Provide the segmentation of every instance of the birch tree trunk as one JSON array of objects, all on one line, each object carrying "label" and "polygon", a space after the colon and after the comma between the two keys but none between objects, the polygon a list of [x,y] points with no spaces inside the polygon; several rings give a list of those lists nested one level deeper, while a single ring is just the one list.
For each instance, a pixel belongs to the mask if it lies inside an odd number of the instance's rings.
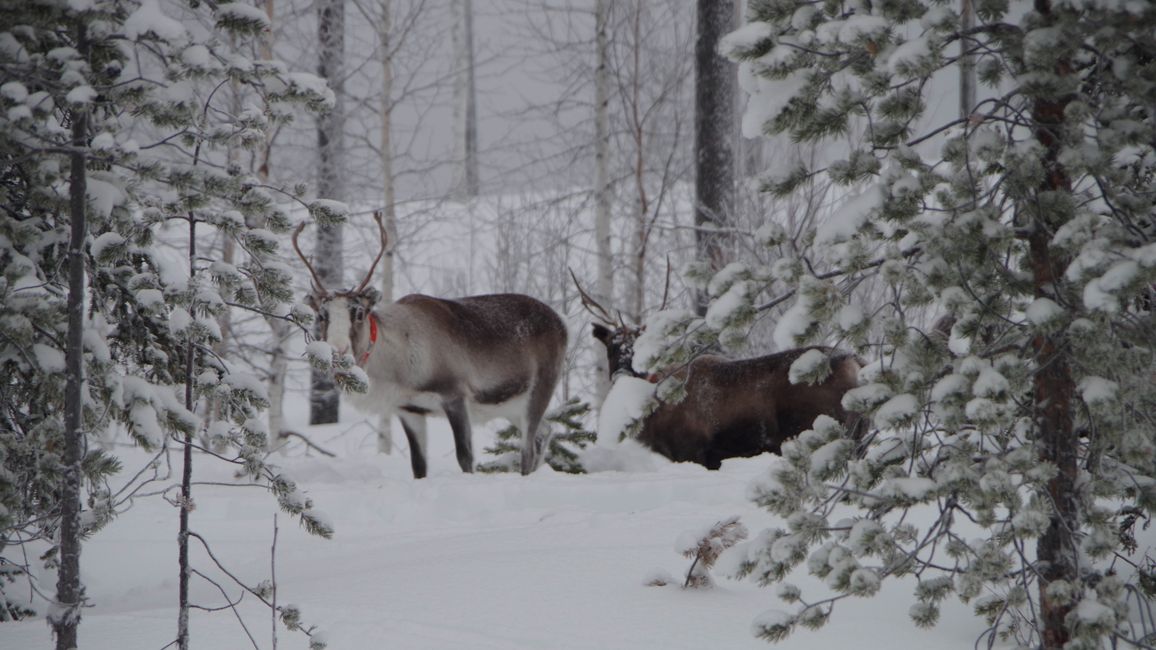
[{"label": "birch tree trunk", "polygon": [[[735,28],[735,8],[732,0],[698,0],[696,51],[695,137],[696,249],[698,259],[707,262],[713,273],[725,266],[732,245],[726,232],[717,232],[730,226],[734,203],[734,159],[732,146],[737,75],[735,64],[722,57],[717,50],[720,39]],[[696,298],[696,309],[700,315],[706,313],[709,297],[701,291]]]},{"label": "birch tree trunk", "polygon": [[[611,309],[614,303],[613,268],[613,257],[611,237],[611,202],[609,168],[609,105],[610,83],[609,58],[609,19],[612,8],[610,0],[597,0],[595,10],[596,48],[595,89],[595,189],[596,219],[595,228],[597,268],[596,300]],[[593,342],[595,349],[595,401],[601,403],[610,388],[609,368],[606,356],[599,343]]]},{"label": "birch tree trunk", "polygon": [[[85,105],[72,109],[72,144],[75,150],[70,156],[70,239],[68,251],[68,326],[65,355],[67,372],[64,415],[65,445],[61,451],[62,477],[61,483],[60,560],[56,598],[58,610],[50,616],[58,650],[71,650],[78,647],[77,633],[85,591],[80,581],[79,562],[81,547],[81,497],[83,438],[83,413],[82,392],[84,377],[83,347],[84,315],[84,267],[83,250],[86,233],[86,158],[82,150],[87,146],[89,110]],[[77,28],[77,47],[81,60],[87,59],[90,50],[86,27],[80,24]]]},{"label": "birch tree trunk", "polygon": [[634,175],[636,194],[634,221],[634,242],[631,264],[633,283],[629,309],[635,323],[641,323],[645,307],[645,270],[649,207],[649,198],[647,194],[645,182],[645,143],[644,117],[641,105],[642,99],[641,66],[643,1],[639,0],[636,4],[632,22],[632,72],[630,102],[630,115],[631,133],[635,150]]},{"label": "birch tree trunk", "polygon": [[455,163],[459,166],[454,179],[454,194],[461,199],[476,197],[479,191],[478,158],[478,142],[474,64],[472,0],[452,0],[453,18],[452,38],[454,50],[454,121]]},{"label": "birch tree trunk", "polygon": [[[318,0],[319,75],[327,81],[336,98],[334,108],[318,120],[319,173],[317,193],[319,197],[343,200],[342,165],[344,113],[343,72],[344,48],[344,0]],[[329,289],[343,288],[343,227],[338,224],[319,227],[314,258],[320,281]],[[339,394],[333,381],[327,372],[313,370],[310,424],[337,423],[339,412]]]},{"label": "birch tree trunk", "polygon": [[[292,333],[292,327],[286,320],[268,317],[267,321],[273,338],[273,346],[270,353],[269,387],[268,432],[267,449],[282,447],[282,435],[284,428],[284,402],[286,387],[286,376],[288,371],[287,342]],[[271,27],[262,40],[261,47],[261,55],[263,60],[273,59],[274,32]],[[269,160],[272,143],[271,138],[266,144],[263,159],[258,170],[258,174],[262,181],[268,182],[270,173]],[[272,27],[275,15],[274,0],[264,0],[264,9]]]},{"label": "birch tree trunk", "polygon": [[[229,358],[231,355],[229,350],[232,336],[232,309],[226,309],[216,318],[221,337],[212,346],[215,353],[222,358]],[[218,230],[222,240],[221,261],[231,266],[236,263],[236,243],[232,236],[222,230]],[[243,109],[240,85],[236,78],[229,81],[229,110],[234,116],[239,115]],[[227,145],[226,158],[229,166],[239,166],[241,162],[241,148],[238,142],[231,139]],[[205,411],[208,422],[218,421],[221,417],[221,399],[211,398],[206,402]],[[223,440],[213,444],[206,428],[202,443],[217,453],[223,453],[225,446]],[[237,51],[237,39],[233,36],[229,36],[230,50]]]},{"label": "birch tree trunk", "polygon": [[[381,149],[384,221],[388,238],[388,243],[382,263],[381,299],[383,304],[391,303],[394,298],[394,251],[396,239],[396,218],[391,133],[393,72],[390,32],[392,25],[389,0],[382,0],[381,11],[380,43],[382,51],[383,92]],[[378,431],[378,453],[390,454],[393,448],[392,425],[392,415],[383,415],[380,419]]]},{"label": "birch tree trunk", "polygon": [[[764,156],[765,139],[760,137],[750,138],[745,138],[742,133],[742,115],[745,103],[744,93],[735,91],[734,127],[735,179],[740,183],[745,180],[756,177],[767,169]],[[736,24],[743,24],[745,12],[750,0],[736,0],[734,9]],[[749,191],[742,191],[742,199],[736,199],[744,202],[742,209],[746,209],[748,202],[758,206],[758,192],[754,192],[753,200]]]}]

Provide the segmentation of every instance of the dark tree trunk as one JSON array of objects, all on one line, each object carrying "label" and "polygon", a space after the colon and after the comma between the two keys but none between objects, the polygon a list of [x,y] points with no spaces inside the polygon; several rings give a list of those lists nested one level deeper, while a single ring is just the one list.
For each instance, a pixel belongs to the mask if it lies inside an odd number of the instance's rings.
[{"label": "dark tree trunk", "polygon": [[[193,505],[191,493],[192,471],[193,432],[185,432],[182,454],[181,495],[179,506],[178,557],[179,572],[178,593],[179,604],[177,644],[178,650],[189,650],[189,617],[190,607],[189,588],[192,573],[189,552],[189,538],[190,534],[189,515]],[[193,391],[196,348],[195,344],[191,339],[186,345],[184,381],[185,385],[184,398],[185,408],[190,412],[194,412],[195,401]],[[192,213],[188,213],[189,241],[188,257],[190,278],[196,278],[196,221]]]},{"label": "dark tree trunk", "polygon": [[[973,42],[963,37],[960,41],[961,56],[960,61],[960,108],[961,118],[965,119],[970,116],[976,105],[976,78],[975,56],[967,51],[973,47]],[[966,32],[974,27],[976,18],[974,0],[961,0],[961,31]]]},{"label": "dark tree trunk", "polygon": [[[51,618],[58,650],[69,650],[78,647],[77,634],[84,594],[79,575],[79,561],[81,549],[81,529],[80,525],[83,435],[82,387],[84,379],[83,353],[84,303],[84,265],[83,250],[86,233],[86,156],[81,150],[87,146],[89,123],[88,107],[80,107],[72,111],[72,146],[70,178],[70,239],[68,253],[68,326],[66,346],[66,386],[64,411],[65,443],[61,455],[63,469],[61,490],[60,557],[56,599],[59,609]],[[77,26],[77,49],[82,60],[89,55],[89,43],[85,25]]]},{"label": "dark tree trunk", "polygon": [[[737,76],[736,65],[718,54],[717,50],[720,39],[735,28],[735,9],[733,0],[698,0],[696,51],[695,140],[696,224],[696,247],[698,260],[708,263],[713,272],[725,265],[730,244],[725,230],[730,224],[734,201],[734,163],[732,150]],[[701,315],[706,311],[708,296],[700,293],[696,299],[696,309]]]},{"label": "dark tree trunk", "polygon": [[[1033,342],[1038,370],[1034,379],[1034,413],[1041,461],[1055,466],[1059,472],[1048,484],[1048,493],[1054,507],[1049,527],[1036,544],[1039,566],[1040,624],[1042,648],[1059,650],[1071,639],[1065,619],[1072,606],[1049,598],[1048,587],[1055,581],[1079,582],[1076,562],[1078,541],[1076,537],[1080,525],[1077,501],[1078,451],[1079,441],[1073,426],[1072,410],[1075,391],[1065,333],[1036,336]],[[1055,299],[1068,261],[1049,246],[1057,225],[1057,210],[1046,207],[1055,201],[1044,198],[1042,207],[1029,207],[1035,211],[1029,242],[1029,254],[1036,296]],[[1045,147],[1043,161],[1047,174],[1039,194],[1056,196],[1071,193],[1071,181],[1058,159],[1062,144],[1060,135],[1069,98],[1036,98],[1032,112],[1037,140]],[[1045,17],[1052,12],[1049,0],[1036,0],[1036,10]],[[1073,74],[1069,62],[1060,60],[1055,73],[1062,75]]]},{"label": "dark tree trunk", "polygon": [[[336,101],[333,109],[319,119],[318,130],[319,168],[317,193],[319,197],[343,200],[342,170],[344,111],[342,79],[344,42],[344,0],[322,0],[318,3],[319,75],[326,80],[334,93]],[[343,229],[341,225],[323,225],[318,228],[318,237],[315,249],[315,262],[320,280],[330,289],[343,289]],[[315,370],[312,375],[310,424],[337,423],[339,412],[339,394],[329,373]]]}]

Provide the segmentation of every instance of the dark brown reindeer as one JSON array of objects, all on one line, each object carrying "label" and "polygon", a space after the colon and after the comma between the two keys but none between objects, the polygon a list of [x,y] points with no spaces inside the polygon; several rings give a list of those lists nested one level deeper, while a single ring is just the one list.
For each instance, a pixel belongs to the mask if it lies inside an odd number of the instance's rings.
[{"label": "dark brown reindeer", "polygon": [[[680,401],[662,403],[644,419],[637,440],[673,461],[699,463],[710,469],[718,469],[725,458],[754,456],[766,452],[779,453],[783,442],[810,428],[818,415],[827,415],[843,423],[853,440],[860,441],[867,428],[867,421],[858,414],[845,410],[841,403],[844,393],[857,385],[859,363],[854,355],[826,347],[812,346],[744,360],[732,360],[714,355],[699,356],[684,368],[644,378],[655,383],[670,378],[685,382],[685,397]],[[642,330],[627,326],[620,317],[615,319],[579,287],[584,306],[600,321],[593,324],[593,336],[606,346],[611,377],[621,373],[642,377],[633,367],[633,345]],[[817,384],[791,384],[788,371],[794,361],[810,350],[819,350],[827,356],[831,371],[825,380]]]},{"label": "dark brown reindeer", "polygon": [[351,290],[328,292],[298,245],[298,237],[306,224],[299,225],[292,236],[293,245],[312,276],[313,292],[307,301],[317,314],[321,337],[339,354],[350,353],[369,378],[369,391],[350,399],[360,410],[382,414],[398,413],[409,444],[414,478],[426,477],[426,414],[444,413],[453,431],[457,460],[464,472],[474,471],[471,422],[480,424],[500,416],[523,432],[521,472],[528,475],[539,464],[542,442],[536,434],[561,372],[567,343],[567,330],[562,320],[550,307],[531,297],[519,294],[495,294],[449,299],[413,294],[374,309],[381,294],[368,285],[387,245],[387,235],[379,213],[374,215],[381,237],[381,249],[362,282]]}]

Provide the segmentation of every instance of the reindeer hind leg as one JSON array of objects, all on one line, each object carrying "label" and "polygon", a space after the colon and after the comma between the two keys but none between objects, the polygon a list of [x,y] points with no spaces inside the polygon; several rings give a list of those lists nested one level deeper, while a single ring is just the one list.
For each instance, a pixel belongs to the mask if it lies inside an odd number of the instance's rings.
[{"label": "reindeer hind leg", "polygon": [[426,431],[426,420],[424,415],[400,411],[398,415],[409,444],[412,471],[415,479],[425,478],[427,474],[426,449],[427,436]]},{"label": "reindeer hind leg", "polygon": [[528,475],[536,469],[548,451],[549,434],[539,437],[539,430],[560,374],[559,364],[549,364],[540,368],[527,400],[524,421],[521,426],[523,437],[521,468],[522,475]]},{"label": "reindeer hind leg", "polygon": [[466,403],[464,398],[459,397],[443,403],[443,408],[453,432],[455,444],[456,457],[463,472],[470,473],[474,472],[474,462],[472,448],[472,430]]}]

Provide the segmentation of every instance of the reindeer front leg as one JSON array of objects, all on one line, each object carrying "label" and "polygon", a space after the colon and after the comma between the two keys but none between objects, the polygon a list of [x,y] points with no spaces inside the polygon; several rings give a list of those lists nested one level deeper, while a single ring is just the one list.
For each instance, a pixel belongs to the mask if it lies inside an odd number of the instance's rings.
[{"label": "reindeer front leg", "polygon": [[472,430],[464,397],[458,397],[444,401],[442,405],[454,435],[455,447],[457,459],[463,472],[472,473],[474,469],[474,463],[472,449]]}]

